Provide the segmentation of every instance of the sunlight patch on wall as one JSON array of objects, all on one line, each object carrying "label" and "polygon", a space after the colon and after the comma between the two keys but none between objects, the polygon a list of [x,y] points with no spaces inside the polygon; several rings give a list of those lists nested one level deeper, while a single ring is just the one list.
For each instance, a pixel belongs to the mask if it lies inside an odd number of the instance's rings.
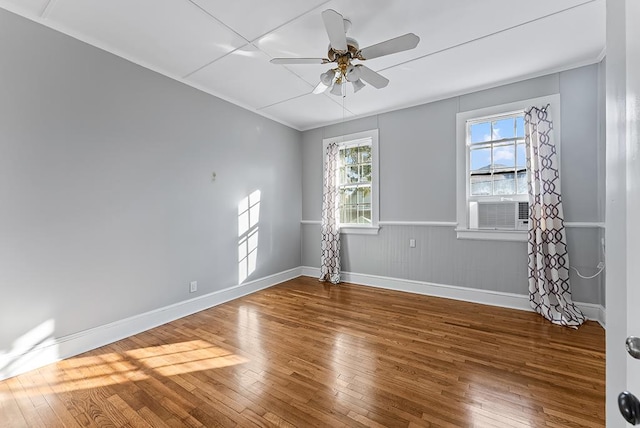
[{"label": "sunlight patch on wall", "polygon": [[241,284],[256,270],[257,264],[258,242],[258,227],[260,211],[260,200],[261,194],[260,190],[256,190],[247,197],[243,198],[238,205],[238,283]]},{"label": "sunlight patch on wall", "polygon": [[0,379],[4,379],[42,366],[59,360],[59,356],[58,345],[55,340],[54,336],[55,328],[55,322],[52,318],[35,327],[14,341],[11,349],[5,352],[0,352]]}]

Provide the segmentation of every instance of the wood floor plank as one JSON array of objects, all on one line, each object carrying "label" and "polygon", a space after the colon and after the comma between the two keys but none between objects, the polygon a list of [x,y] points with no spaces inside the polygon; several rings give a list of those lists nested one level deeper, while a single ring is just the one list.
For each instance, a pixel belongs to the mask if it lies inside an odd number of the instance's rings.
[{"label": "wood floor plank", "polygon": [[0,388],[0,413],[3,420],[0,424],[0,426],[11,426],[6,424],[14,419],[24,426],[43,426],[41,421],[30,400],[26,397],[19,394],[20,384],[19,379],[15,377],[5,381],[4,388]]},{"label": "wood floor plank", "polygon": [[300,277],[29,373],[0,382],[0,427],[98,426],[103,427],[353,427],[583,427],[604,427],[605,377],[604,329],[592,321],[575,330],[554,326],[534,313],[347,284],[332,286],[307,277]]}]

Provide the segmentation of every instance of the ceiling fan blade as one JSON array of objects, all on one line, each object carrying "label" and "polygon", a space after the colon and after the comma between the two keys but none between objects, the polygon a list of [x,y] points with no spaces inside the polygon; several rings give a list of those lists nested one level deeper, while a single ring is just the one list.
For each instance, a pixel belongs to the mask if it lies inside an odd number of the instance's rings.
[{"label": "ceiling fan blade", "polygon": [[347,43],[344,20],[343,16],[334,10],[332,9],[328,9],[322,12],[322,17],[330,42],[330,44],[334,51],[341,52],[346,52],[348,48]]},{"label": "ceiling fan blade", "polygon": [[366,60],[403,51],[412,49],[416,47],[420,40],[420,38],[413,33],[410,33],[361,49],[358,54],[358,58]]},{"label": "ceiling fan blade", "polygon": [[327,59],[321,58],[273,58],[270,62],[274,64],[325,64],[331,61]]},{"label": "ceiling fan blade", "polygon": [[325,92],[329,87],[322,82],[319,82],[317,86],[314,89],[312,93],[315,94],[321,94]]},{"label": "ceiling fan blade", "polygon": [[360,71],[360,78],[374,87],[378,89],[386,87],[390,81],[378,73],[363,65],[357,65]]}]

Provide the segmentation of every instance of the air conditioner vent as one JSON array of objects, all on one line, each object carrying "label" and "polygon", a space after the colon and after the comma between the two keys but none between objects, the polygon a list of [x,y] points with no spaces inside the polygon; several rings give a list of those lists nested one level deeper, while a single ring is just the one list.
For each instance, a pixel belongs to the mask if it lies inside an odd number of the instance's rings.
[{"label": "air conditioner vent", "polygon": [[518,219],[521,220],[528,220],[529,214],[529,206],[528,202],[519,202],[518,205]]},{"label": "air conditioner vent", "polygon": [[478,208],[478,228],[516,229],[515,228],[516,223],[514,213],[514,203],[492,202],[482,202]]},{"label": "air conditioner vent", "polygon": [[510,201],[479,201],[470,205],[470,228],[487,229],[518,230],[527,230],[529,221],[529,207],[528,202]]}]

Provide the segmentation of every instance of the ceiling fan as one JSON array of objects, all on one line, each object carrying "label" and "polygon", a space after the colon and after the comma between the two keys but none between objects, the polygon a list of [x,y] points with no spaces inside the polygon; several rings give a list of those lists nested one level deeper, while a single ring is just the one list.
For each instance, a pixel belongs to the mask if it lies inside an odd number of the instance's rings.
[{"label": "ceiling fan", "polygon": [[270,61],[275,64],[322,64],[335,63],[337,66],[321,74],[319,83],[312,93],[319,94],[331,88],[330,93],[339,96],[343,94],[343,85],[347,82],[352,83],[355,93],[365,86],[364,81],[378,89],[385,87],[390,82],[385,77],[362,64],[352,64],[353,59],[363,61],[415,48],[420,40],[415,34],[410,33],[361,49],[356,40],[346,35],[351,26],[351,22],[333,9],[328,9],[322,12],[322,17],[330,42],[328,53],[328,58],[275,58]]}]

